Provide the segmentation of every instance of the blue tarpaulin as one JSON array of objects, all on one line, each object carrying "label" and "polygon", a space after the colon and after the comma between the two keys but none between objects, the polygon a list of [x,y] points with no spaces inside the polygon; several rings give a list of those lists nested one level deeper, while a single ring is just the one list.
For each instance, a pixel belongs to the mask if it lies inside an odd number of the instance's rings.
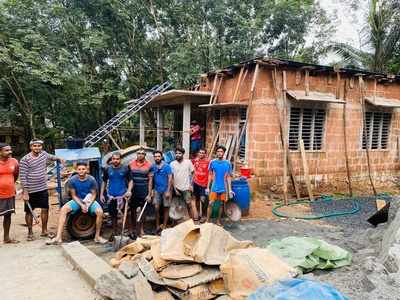
[{"label": "blue tarpaulin", "polygon": [[284,280],[272,285],[259,288],[252,294],[248,298],[248,300],[305,300],[303,299],[312,300],[349,300],[333,287],[328,284],[306,279],[291,279],[289,280]]},{"label": "blue tarpaulin", "polygon": [[90,147],[92,148],[71,149],[56,149],[54,154],[58,157],[62,158],[67,161],[91,160],[93,160],[101,158],[101,154],[98,148],[94,147]]}]

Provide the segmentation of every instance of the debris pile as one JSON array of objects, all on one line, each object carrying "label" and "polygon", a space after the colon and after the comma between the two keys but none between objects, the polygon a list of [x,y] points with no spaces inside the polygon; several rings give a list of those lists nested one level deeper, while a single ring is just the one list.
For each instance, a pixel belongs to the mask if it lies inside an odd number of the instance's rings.
[{"label": "debris pile", "polygon": [[[145,236],[122,248],[110,262],[116,270],[106,278],[100,278],[96,284],[97,291],[104,296],[117,300],[150,299],[162,300],[179,299],[201,300],[206,299],[217,299],[221,300],[236,299],[245,299],[260,286],[272,284],[280,280],[295,277],[297,274],[296,270],[267,249],[257,248],[252,241],[238,241],[221,227],[208,223],[196,226],[191,219],[173,228],[164,230],[161,237]],[[106,289],[117,287],[125,286],[124,292],[116,293]]]}]

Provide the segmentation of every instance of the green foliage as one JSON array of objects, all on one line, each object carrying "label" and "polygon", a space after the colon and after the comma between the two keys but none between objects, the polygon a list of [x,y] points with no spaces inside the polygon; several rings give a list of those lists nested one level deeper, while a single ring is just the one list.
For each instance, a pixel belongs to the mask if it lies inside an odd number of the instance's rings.
[{"label": "green foliage", "polygon": [[325,13],[314,0],[223,0],[219,1],[201,0],[128,0],[124,1],[110,0],[2,0],[0,4],[0,76],[7,91],[6,97],[13,100],[20,113],[18,121],[33,135],[37,134],[44,137],[61,138],[60,132],[69,135],[83,137],[119,111],[125,101],[139,96],[155,84],[169,79],[174,81],[176,88],[188,87],[196,83],[199,74],[252,58],[258,55],[266,55],[315,62],[324,54],[324,47],[333,29]]},{"label": "green foliage", "polygon": [[366,48],[372,50],[368,51],[361,50],[344,43],[336,43],[331,45],[331,49],[341,56],[344,65],[352,67],[365,68],[374,71],[398,73],[400,71],[399,64],[398,55],[400,47],[400,4],[394,0],[381,1],[383,0],[370,0],[370,6],[367,18],[367,26],[365,29],[364,43]]}]

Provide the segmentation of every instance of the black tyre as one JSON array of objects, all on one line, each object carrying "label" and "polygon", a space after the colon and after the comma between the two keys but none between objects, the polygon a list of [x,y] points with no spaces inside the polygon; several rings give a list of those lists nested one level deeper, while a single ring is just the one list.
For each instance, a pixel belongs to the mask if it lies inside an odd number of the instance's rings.
[{"label": "black tyre", "polygon": [[96,222],[96,217],[89,214],[85,214],[81,212],[77,212],[77,213],[69,215],[67,223],[67,230],[72,237],[80,240],[91,239],[95,236]]}]

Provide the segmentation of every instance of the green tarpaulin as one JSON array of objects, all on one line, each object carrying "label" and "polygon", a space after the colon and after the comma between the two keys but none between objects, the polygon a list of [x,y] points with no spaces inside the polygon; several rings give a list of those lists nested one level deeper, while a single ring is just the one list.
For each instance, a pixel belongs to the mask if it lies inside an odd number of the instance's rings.
[{"label": "green tarpaulin", "polygon": [[306,273],[316,269],[331,269],[349,265],[351,262],[351,254],[347,251],[335,245],[330,244],[322,240],[306,237],[288,237],[281,240],[273,240],[269,242],[267,248],[280,257],[293,267],[297,267],[300,272]]}]

